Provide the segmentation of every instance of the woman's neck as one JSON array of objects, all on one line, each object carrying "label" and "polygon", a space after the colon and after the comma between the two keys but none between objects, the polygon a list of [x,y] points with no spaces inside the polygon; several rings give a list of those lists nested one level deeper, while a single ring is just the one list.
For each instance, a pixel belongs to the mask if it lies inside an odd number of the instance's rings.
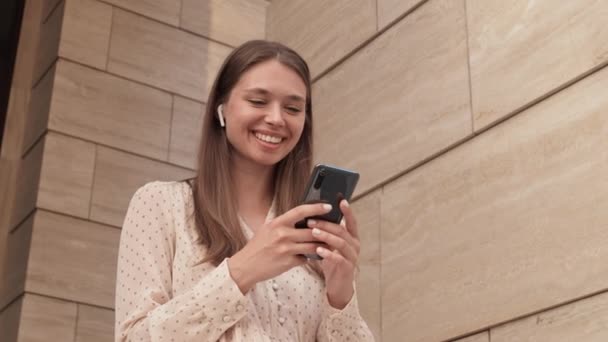
[{"label": "woman's neck", "polygon": [[236,159],[231,164],[231,177],[234,183],[234,187],[236,194],[239,213],[244,216],[252,215],[257,216],[262,214],[265,215],[270,207],[274,194],[274,166],[265,166]]}]

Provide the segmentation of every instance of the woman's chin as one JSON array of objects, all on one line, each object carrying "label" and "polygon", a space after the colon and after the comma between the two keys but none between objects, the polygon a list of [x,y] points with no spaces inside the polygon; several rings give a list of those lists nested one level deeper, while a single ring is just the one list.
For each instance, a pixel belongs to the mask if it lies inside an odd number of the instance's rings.
[{"label": "woman's chin", "polygon": [[255,161],[257,164],[265,166],[274,166],[280,162],[283,158],[274,157],[272,158],[265,157],[267,158],[257,158]]}]

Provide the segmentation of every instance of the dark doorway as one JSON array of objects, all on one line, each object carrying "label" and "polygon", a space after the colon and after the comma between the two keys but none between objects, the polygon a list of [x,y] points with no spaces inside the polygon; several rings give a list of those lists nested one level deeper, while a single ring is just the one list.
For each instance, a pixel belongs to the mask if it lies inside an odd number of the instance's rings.
[{"label": "dark doorway", "polygon": [[7,113],[7,109],[16,54],[18,43],[19,35],[25,0],[1,0],[0,3],[0,148],[1,150]]}]

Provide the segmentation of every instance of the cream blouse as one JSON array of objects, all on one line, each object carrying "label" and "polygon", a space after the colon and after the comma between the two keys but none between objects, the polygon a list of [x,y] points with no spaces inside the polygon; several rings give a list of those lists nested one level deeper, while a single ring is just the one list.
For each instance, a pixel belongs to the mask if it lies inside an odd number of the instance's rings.
[{"label": "cream blouse", "polygon": [[[198,235],[192,217],[193,205],[191,188],[184,182],[151,182],[137,190],[130,203],[121,234],[117,275],[115,341],[155,341],[164,342],[201,341],[373,341],[373,336],[359,313],[355,295],[343,310],[338,310],[328,304],[323,281],[317,274],[305,267],[296,267],[272,279],[258,283],[244,296],[229,274],[226,258],[217,268],[209,263],[200,263],[205,254],[205,248],[195,241]],[[242,227],[248,239],[254,234],[241,220]],[[271,208],[267,220],[275,217]]]}]

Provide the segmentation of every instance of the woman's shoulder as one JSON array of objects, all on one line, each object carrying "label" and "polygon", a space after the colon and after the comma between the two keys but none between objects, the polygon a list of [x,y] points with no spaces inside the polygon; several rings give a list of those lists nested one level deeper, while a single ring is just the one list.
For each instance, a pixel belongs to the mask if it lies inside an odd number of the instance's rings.
[{"label": "woman's shoulder", "polygon": [[174,200],[179,198],[191,196],[191,189],[187,180],[181,181],[162,181],[158,180],[154,181],[148,182],[138,188],[133,197],[136,198],[145,198],[156,201],[163,200]]},{"label": "woman's shoulder", "polygon": [[191,206],[192,193],[189,185],[187,181],[151,181],[139,187],[135,192],[130,200],[129,207],[141,209],[148,211],[162,212],[166,215],[171,214],[171,216],[183,211],[187,208]]},{"label": "woman's shoulder", "polygon": [[191,193],[190,186],[187,181],[151,181],[139,187],[135,192],[131,199],[127,215],[127,220],[143,220],[160,221],[167,220],[174,223],[178,220],[185,218],[187,213],[191,212]]}]

